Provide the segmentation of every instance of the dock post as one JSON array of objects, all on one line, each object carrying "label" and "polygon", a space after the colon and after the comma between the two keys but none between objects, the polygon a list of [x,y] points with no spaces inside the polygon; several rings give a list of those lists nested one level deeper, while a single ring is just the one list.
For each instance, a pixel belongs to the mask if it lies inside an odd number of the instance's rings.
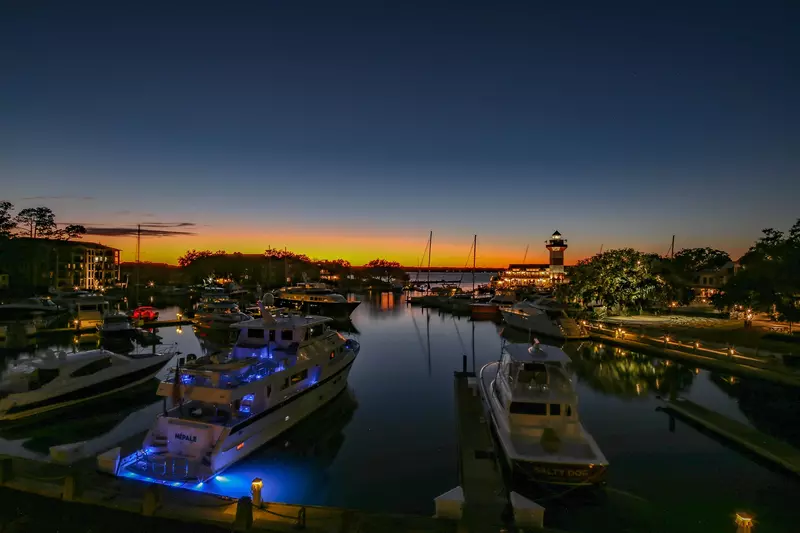
[{"label": "dock post", "polygon": [[5,484],[13,479],[13,465],[11,457],[3,457],[0,461],[0,484]]},{"label": "dock post", "polygon": [[529,499],[513,491],[510,494],[510,500],[513,510],[515,523],[517,527],[524,528],[530,527],[536,529],[543,529],[543,521],[545,508]]},{"label": "dock post", "polygon": [[72,470],[64,479],[64,484],[62,494],[62,499],[65,501],[75,501],[80,496],[81,490],[81,485],[78,472]]},{"label": "dock post", "polygon": [[250,497],[245,496],[240,498],[237,503],[236,512],[233,527],[234,531],[242,531],[244,532],[252,530],[253,518],[252,502]]},{"label": "dock post", "polygon": [[147,487],[144,495],[142,507],[142,513],[144,516],[153,517],[160,504],[160,485],[151,485]]}]

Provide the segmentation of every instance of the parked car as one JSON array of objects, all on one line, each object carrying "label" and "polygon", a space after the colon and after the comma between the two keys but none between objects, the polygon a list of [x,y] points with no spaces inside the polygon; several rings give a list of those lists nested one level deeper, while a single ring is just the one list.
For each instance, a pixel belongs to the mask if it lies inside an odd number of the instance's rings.
[{"label": "parked car", "polygon": [[149,306],[143,306],[135,309],[132,314],[132,318],[138,320],[140,319],[146,321],[156,321],[159,315],[158,311],[154,308]]}]

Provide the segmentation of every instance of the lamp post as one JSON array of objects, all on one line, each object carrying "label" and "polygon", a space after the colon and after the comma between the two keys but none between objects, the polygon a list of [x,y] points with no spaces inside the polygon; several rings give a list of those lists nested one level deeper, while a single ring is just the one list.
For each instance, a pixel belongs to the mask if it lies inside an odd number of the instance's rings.
[{"label": "lamp post", "polygon": [[262,498],[261,493],[263,486],[263,481],[259,477],[254,478],[251,484],[251,492],[253,505],[260,507],[262,504]]}]

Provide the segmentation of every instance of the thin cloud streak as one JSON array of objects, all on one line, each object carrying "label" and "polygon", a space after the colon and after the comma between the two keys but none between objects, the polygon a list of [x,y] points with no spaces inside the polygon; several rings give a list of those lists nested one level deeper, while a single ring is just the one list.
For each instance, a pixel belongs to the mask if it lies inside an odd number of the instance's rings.
[{"label": "thin cloud streak", "polygon": [[53,196],[38,196],[22,197],[21,200],[29,201],[30,200],[94,200],[96,197],[88,196],[76,196],[58,195]]},{"label": "thin cloud streak", "polygon": [[[142,236],[155,237],[186,236],[196,235],[196,233],[191,231],[180,231],[164,229],[152,229],[143,227],[142,229],[126,227],[101,227],[91,226],[86,228],[86,235],[93,235],[113,237],[130,236],[136,236],[140,233]],[[185,224],[191,226],[192,224]]]}]

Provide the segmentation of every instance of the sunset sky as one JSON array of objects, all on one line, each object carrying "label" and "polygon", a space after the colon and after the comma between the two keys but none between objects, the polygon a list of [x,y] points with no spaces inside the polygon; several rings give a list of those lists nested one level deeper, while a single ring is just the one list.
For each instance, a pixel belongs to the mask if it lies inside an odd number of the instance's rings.
[{"label": "sunset sky", "polygon": [[134,259],[135,240],[126,229],[141,223],[158,234],[143,238],[141,260],[173,263],[188,248],[256,253],[272,245],[320,258],[343,258],[360,265],[378,256],[417,265],[430,230],[434,230],[433,264],[463,266],[474,234],[478,234],[478,265],[499,266],[521,261],[529,244],[528,262],[546,262],[545,240],[556,228],[568,239],[567,264],[604,249],[626,246],[665,254],[675,233],[677,247],[712,246],[740,256],[765,227],[788,228],[800,215],[800,42],[798,2],[586,2],[535,2],[291,1],[236,4],[213,2],[9,2],[0,7],[0,182],[0,198],[20,208],[47,205],[62,223],[81,223],[93,229],[86,239],[122,248],[124,261]]}]

